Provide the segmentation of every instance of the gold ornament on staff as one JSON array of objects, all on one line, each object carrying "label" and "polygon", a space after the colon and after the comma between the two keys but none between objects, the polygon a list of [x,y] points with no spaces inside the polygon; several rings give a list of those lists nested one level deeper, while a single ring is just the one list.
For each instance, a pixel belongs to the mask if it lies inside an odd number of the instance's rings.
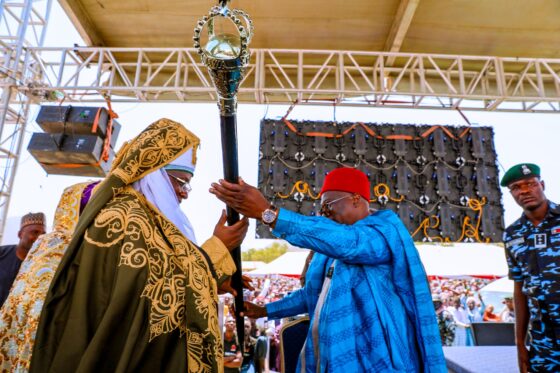
[{"label": "gold ornament on staff", "polygon": [[[238,9],[229,9],[228,4],[229,0],[222,0],[219,6],[212,7],[208,15],[199,20],[195,28],[193,37],[194,45],[202,59],[203,64],[207,67],[214,85],[218,93],[220,115],[232,115],[236,113],[237,107],[237,94],[239,86],[244,77],[245,70],[250,58],[249,44],[253,34],[253,24],[248,14]],[[216,34],[214,30],[214,20],[219,17],[231,21],[237,30],[239,35],[234,35],[226,33]],[[208,33],[208,40],[204,48],[200,43],[200,36],[205,25],[207,25]]]}]

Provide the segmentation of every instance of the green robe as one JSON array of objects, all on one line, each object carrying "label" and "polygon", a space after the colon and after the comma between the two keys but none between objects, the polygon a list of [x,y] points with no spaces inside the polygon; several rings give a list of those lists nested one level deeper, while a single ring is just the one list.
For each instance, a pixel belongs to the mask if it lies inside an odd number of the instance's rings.
[{"label": "green robe", "polygon": [[72,240],[54,278],[42,312],[31,362],[30,372],[221,372],[223,368],[223,348],[218,324],[217,297],[217,284],[233,271],[223,252],[225,248],[207,253],[184,237],[182,233],[139,193],[132,188],[131,184],[150,172],[168,163],[190,148],[197,149],[198,139],[179,124],[168,120],[161,120],[151,125],[119,152],[113,170],[102,183],[82,214]]}]

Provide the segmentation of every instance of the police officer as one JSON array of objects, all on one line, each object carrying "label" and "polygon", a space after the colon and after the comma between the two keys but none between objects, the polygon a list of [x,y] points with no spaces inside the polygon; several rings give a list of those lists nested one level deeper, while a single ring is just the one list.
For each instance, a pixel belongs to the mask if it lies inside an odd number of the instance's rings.
[{"label": "police officer", "polygon": [[[509,269],[509,278],[514,281],[514,300],[516,339],[520,372],[560,372],[560,206],[548,200],[544,193],[545,184],[540,178],[540,169],[536,164],[524,163],[511,167],[502,178],[501,185],[508,188],[514,199],[523,210],[522,217],[506,228],[504,235],[505,251]],[[525,345],[528,330],[530,335],[529,351]]]}]

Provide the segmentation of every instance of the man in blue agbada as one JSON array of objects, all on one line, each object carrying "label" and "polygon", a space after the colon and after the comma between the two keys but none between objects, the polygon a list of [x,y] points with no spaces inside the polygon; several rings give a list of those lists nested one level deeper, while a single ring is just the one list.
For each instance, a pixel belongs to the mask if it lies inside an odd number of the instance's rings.
[{"label": "man in blue agbada", "polygon": [[358,170],[338,167],[327,175],[321,193],[321,217],[305,216],[283,209],[274,208],[257,189],[243,182],[233,184],[222,180],[212,184],[211,192],[243,215],[260,220],[271,227],[273,234],[297,246],[310,248],[315,251],[306,276],[304,287],[281,300],[262,307],[246,302],[245,314],[250,317],[282,318],[308,312],[310,316],[310,326],[305,345],[299,359],[300,372],[447,372],[427,278],[417,251],[406,228],[394,213],[388,210],[369,213],[370,185],[366,175]]}]

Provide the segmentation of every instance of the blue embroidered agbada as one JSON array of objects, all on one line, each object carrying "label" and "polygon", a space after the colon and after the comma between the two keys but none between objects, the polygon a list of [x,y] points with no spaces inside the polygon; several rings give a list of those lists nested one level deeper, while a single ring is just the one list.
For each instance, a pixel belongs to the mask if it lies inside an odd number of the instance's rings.
[{"label": "blue embroidered agbada", "polygon": [[[426,275],[417,251],[406,228],[392,211],[379,211],[351,225],[340,224],[323,217],[309,217],[281,209],[273,233],[295,245],[316,251],[308,269],[305,286],[281,300],[267,305],[268,317],[272,319],[308,313],[311,319],[311,325],[303,352],[300,356],[299,366],[305,372],[447,372],[433,305]],[[335,263],[330,280],[330,287],[321,307],[315,312],[323,284],[333,262]],[[314,323],[318,329],[313,331]]]}]

